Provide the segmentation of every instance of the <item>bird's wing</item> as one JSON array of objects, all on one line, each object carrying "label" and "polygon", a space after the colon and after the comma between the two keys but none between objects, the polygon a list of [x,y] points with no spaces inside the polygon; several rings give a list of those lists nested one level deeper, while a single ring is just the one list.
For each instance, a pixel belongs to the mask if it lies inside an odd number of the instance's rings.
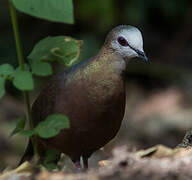
[{"label": "bird's wing", "polygon": [[[68,71],[66,71],[62,73],[57,75],[54,75],[49,81],[40,93],[36,100],[35,101],[32,106],[32,115],[33,121],[35,126],[41,121],[45,119],[48,115],[54,113],[54,110],[56,98],[58,95],[59,89],[61,86],[61,82],[62,84],[62,86],[65,86],[66,77],[68,73]],[[63,88],[65,87],[61,87]]]}]

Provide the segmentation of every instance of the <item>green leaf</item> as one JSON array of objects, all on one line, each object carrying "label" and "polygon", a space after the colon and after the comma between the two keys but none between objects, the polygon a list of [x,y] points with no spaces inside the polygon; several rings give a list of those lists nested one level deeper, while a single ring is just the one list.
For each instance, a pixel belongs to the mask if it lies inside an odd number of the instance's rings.
[{"label": "green leaf", "polygon": [[48,170],[52,170],[57,169],[57,164],[55,162],[60,158],[61,152],[59,150],[55,149],[50,149],[46,151],[45,157],[43,162],[43,166],[45,166]]},{"label": "green leaf", "polygon": [[68,118],[65,115],[57,113],[55,114],[49,115],[45,120],[39,123],[35,129],[35,133],[39,135],[40,137],[45,138],[50,138],[56,136],[58,133],[59,135],[60,130],[67,128],[69,128],[69,122]]},{"label": "green leaf", "polygon": [[16,8],[20,11],[35,17],[44,19],[57,22],[61,22],[73,24],[74,20],[73,15],[73,4],[72,0],[12,0],[13,3]]},{"label": "green leaf", "polygon": [[18,69],[13,75],[14,77],[13,82],[14,86],[20,90],[32,90],[34,86],[34,84],[31,72],[27,71],[22,71]]},{"label": "green leaf", "polygon": [[19,133],[19,132],[24,130],[26,121],[26,117],[25,116],[21,118],[18,122],[15,128],[11,133],[10,135],[11,137],[16,134]]},{"label": "green leaf", "polygon": [[52,170],[57,168],[57,164],[54,162],[60,158],[60,156],[61,152],[59,150],[55,149],[48,149],[50,150],[46,151],[45,157],[43,163],[43,164],[48,170]]},{"label": "green leaf", "polygon": [[0,76],[0,98],[2,98],[4,96],[5,92],[5,78]]},{"label": "green leaf", "polygon": [[52,162],[56,160],[57,158],[58,160],[58,156],[59,158],[61,153],[59,150],[55,149],[50,149],[48,150],[47,150],[45,155],[44,162]]},{"label": "green leaf", "polygon": [[43,76],[47,76],[52,74],[52,68],[50,64],[46,62],[37,61],[33,61],[31,65],[32,70],[32,74],[33,73],[36,75]]},{"label": "green leaf", "polygon": [[11,75],[14,71],[14,68],[9,64],[4,64],[0,65],[0,75],[7,76]]},{"label": "green leaf", "polygon": [[19,134],[26,137],[30,137],[34,135],[36,133],[32,130],[22,130],[24,131],[20,131]]},{"label": "green leaf", "polygon": [[57,164],[53,162],[48,162],[50,163],[43,163],[43,165],[47,170],[51,171],[55,169],[57,169]]},{"label": "green leaf", "polygon": [[57,61],[66,66],[70,66],[76,63],[78,58],[80,54],[80,49],[82,45],[82,41],[79,41],[74,39],[70,37],[62,36],[58,36],[54,37],[49,37],[45,38],[36,44],[32,51],[28,57],[30,61],[46,61],[50,62]]}]

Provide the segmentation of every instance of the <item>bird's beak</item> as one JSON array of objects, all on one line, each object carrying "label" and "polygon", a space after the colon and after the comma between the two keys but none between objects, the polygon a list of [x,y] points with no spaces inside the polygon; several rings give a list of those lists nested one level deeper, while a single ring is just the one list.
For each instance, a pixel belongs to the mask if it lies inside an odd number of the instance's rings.
[{"label": "bird's beak", "polygon": [[145,53],[145,52],[138,50],[136,50],[137,55],[138,53],[138,57],[139,57],[145,61],[145,62],[149,64],[150,62],[147,57]]}]

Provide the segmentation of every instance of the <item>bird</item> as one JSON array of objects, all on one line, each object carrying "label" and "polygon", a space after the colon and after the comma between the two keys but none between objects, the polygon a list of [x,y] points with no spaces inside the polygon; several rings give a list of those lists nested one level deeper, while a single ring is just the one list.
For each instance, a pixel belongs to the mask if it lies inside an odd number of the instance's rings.
[{"label": "bird", "polygon": [[[59,134],[54,137],[47,139],[45,139],[38,137],[38,144],[40,157],[44,157],[46,150],[53,148],[69,156],[74,163],[78,170],[80,168],[88,169],[88,160],[91,155],[105,145],[116,136],[120,128],[124,116],[125,108],[126,91],[125,90],[125,71],[130,60],[135,57],[138,57],[148,63],[149,61],[143,49],[143,40],[142,35],[139,29],[133,26],[127,25],[120,25],[113,28],[107,35],[103,45],[96,55],[90,58],[64,70],[64,72],[52,76],[32,105],[32,117],[35,125],[44,120],[49,114],[60,113],[65,115],[69,118],[70,128],[61,130]],[[20,162],[20,163],[31,159],[33,154],[32,144],[30,140],[25,153]],[[80,160],[81,156],[83,160],[83,165]]]}]

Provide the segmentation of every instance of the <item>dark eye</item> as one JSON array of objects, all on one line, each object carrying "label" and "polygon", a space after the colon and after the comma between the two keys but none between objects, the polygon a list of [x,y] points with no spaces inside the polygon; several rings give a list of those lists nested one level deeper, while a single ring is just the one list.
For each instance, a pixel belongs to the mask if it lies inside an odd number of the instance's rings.
[{"label": "dark eye", "polygon": [[128,44],[127,40],[123,37],[118,37],[117,42],[118,40],[118,43],[122,46],[128,46]]}]

